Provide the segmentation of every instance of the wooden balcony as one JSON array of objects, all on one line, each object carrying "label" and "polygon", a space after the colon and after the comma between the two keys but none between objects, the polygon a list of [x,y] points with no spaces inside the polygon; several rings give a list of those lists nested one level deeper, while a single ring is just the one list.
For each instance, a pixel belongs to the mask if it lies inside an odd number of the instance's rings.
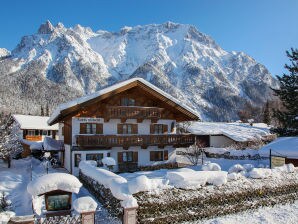
[{"label": "wooden balcony", "polygon": [[42,136],[40,135],[34,136],[30,135],[26,135],[25,138],[26,140],[31,141],[42,141]]},{"label": "wooden balcony", "polygon": [[83,147],[89,148],[96,147],[101,148],[122,147],[127,150],[131,146],[139,146],[143,148],[147,148],[149,146],[157,146],[161,148],[170,145],[176,147],[187,147],[195,143],[195,136],[190,134],[186,134],[182,135],[182,134],[177,135],[170,134],[166,135],[80,135],[76,136],[76,142],[79,147]]},{"label": "wooden balcony", "polygon": [[120,121],[124,123],[127,119],[137,119],[137,122],[141,122],[145,119],[151,119],[151,121],[156,123],[161,117],[161,115],[163,108],[152,107],[148,107],[128,106],[109,106],[111,107],[107,107],[105,119],[106,123],[110,119],[120,119],[122,120]]}]

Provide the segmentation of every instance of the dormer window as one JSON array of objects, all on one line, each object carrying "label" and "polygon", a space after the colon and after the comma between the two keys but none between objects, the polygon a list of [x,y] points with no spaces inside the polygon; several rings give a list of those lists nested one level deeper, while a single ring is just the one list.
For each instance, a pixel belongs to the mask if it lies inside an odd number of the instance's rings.
[{"label": "dormer window", "polygon": [[135,106],[135,100],[131,98],[122,98],[121,101],[121,106]]}]

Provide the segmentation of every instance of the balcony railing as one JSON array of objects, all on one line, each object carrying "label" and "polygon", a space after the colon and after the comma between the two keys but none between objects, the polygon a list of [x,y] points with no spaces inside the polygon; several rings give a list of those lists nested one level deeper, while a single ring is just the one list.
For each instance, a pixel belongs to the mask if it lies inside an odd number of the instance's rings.
[{"label": "balcony railing", "polygon": [[42,136],[38,135],[34,136],[30,135],[26,135],[25,138],[26,140],[31,141],[42,141]]},{"label": "balcony railing", "polygon": [[141,146],[142,148],[146,148],[149,146],[156,146],[163,147],[169,145],[176,147],[187,147],[195,143],[195,135],[186,134],[182,135],[183,134],[170,134],[168,135],[76,135],[76,141],[77,145],[81,147],[97,147],[104,148],[119,147],[128,148],[131,146]]},{"label": "balcony railing", "polygon": [[107,108],[105,120],[114,119],[121,119],[123,123],[124,122],[128,119],[136,119],[140,122],[145,119],[157,120],[161,118],[161,115],[163,108],[152,107],[148,107],[128,106],[111,106]]}]

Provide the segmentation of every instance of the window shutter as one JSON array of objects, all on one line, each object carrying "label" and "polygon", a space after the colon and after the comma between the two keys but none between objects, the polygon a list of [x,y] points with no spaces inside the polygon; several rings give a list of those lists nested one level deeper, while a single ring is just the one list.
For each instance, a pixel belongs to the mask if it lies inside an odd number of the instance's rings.
[{"label": "window shutter", "polygon": [[123,163],[123,153],[122,152],[118,152],[118,163]]},{"label": "window shutter", "polygon": [[168,133],[168,125],[163,125],[163,133],[165,133],[163,134]]},{"label": "window shutter", "polygon": [[138,134],[138,124],[133,124],[132,127],[132,133],[134,134]]},{"label": "window shutter", "polygon": [[175,124],[173,121],[171,124],[171,132],[174,132]]},{"label": "window shutter", "polygon": [[86,134],[86,129],[87,127],[86,123],[80,123],[80,134]]},{"label": "window shutter", "polygon": [[133,162],[138,162],[138,152],[133,152]]},{"label": "window shutter", "polygon": [[168,150],[165,150],[164,153],[164,160],[168,160]]},{"label": "window shutter", "polygon": [[154,134],[154,124],[150,124],[150,133],[153,134]]},{"label": "window shutter", "polygon": [[155,155],[154,151],[150,151],[150,161],[154,161],[155,159]]},{"label": "window shutter", "polygon": [[103,124],[96,124],[96,134],[103,134]]},{"label": "window shutter", "polygon": [[122,124],[118,124],[117,127],[117,133],[119,134],[123,134],[123,125]]}]

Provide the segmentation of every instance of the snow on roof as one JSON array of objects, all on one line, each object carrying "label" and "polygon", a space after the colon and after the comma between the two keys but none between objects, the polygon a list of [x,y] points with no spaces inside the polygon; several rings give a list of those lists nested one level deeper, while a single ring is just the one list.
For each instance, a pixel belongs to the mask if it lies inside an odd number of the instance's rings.
[{"label": "snow on roof", "polygon": [[45,116],[41,116],[23,115],[16,114],[14,115],[13,116],[14,120],[19,124],[21,129],[29,129],[48,130],[58,130],[58,124],[57,124],[50,126],[48,125],[47,120],[50,118]]},{"label": "snow on roof", "polygon": [[297,158],[298,160],[298,137],[282,137],[278,138],[272,142],[264,146],[259,150],[259,154],[262,156],[267,157],[269,157],[270,149],[272,149],[272,155],[280,156],[284,156],[290,158]]},{"label": "snow on roof", "polygon": [[270,135],[269,127],[264,127],[263,125],[253,126],[248,125],[250,124],[236,123],[230,123],[210,122],[193,122],[189,128],[187,130],[193,134],[200,135],[224,135],[232,139],[232,140],[241,142],[250,141],[261,139],[264,136]]},{"label": "snow on roof", "polygon": [[113,85],[98,91],[92,94],[87,95],[65,103],[59,105],[52,114],[48,121],[48,123],[52,123],[59,116],[61,112],[62,111],[66,109],[80,104],[88,101],[95,98],[124,86],[136,81],[138,81],[144,84],[162,95],[172,101],[179,105],[190,112],[191,113],[199,117],[200,117],[199,113],[187,106],[183,104],[178,100],[175,98],[149,82],[141,78],[133,78],[122,82],[117,83]]},{"label": "snow on roof", "polygon": [[69,192],[78,193],[82,185],[80,181],[74,176],[69,174],[63,173],[50,173],[52,174],[47,174],[37,178],[29,183],[27,187],[27,190],[31,195],[36,196],[44,194],[48,192],[56,190],[60,190]]}]

